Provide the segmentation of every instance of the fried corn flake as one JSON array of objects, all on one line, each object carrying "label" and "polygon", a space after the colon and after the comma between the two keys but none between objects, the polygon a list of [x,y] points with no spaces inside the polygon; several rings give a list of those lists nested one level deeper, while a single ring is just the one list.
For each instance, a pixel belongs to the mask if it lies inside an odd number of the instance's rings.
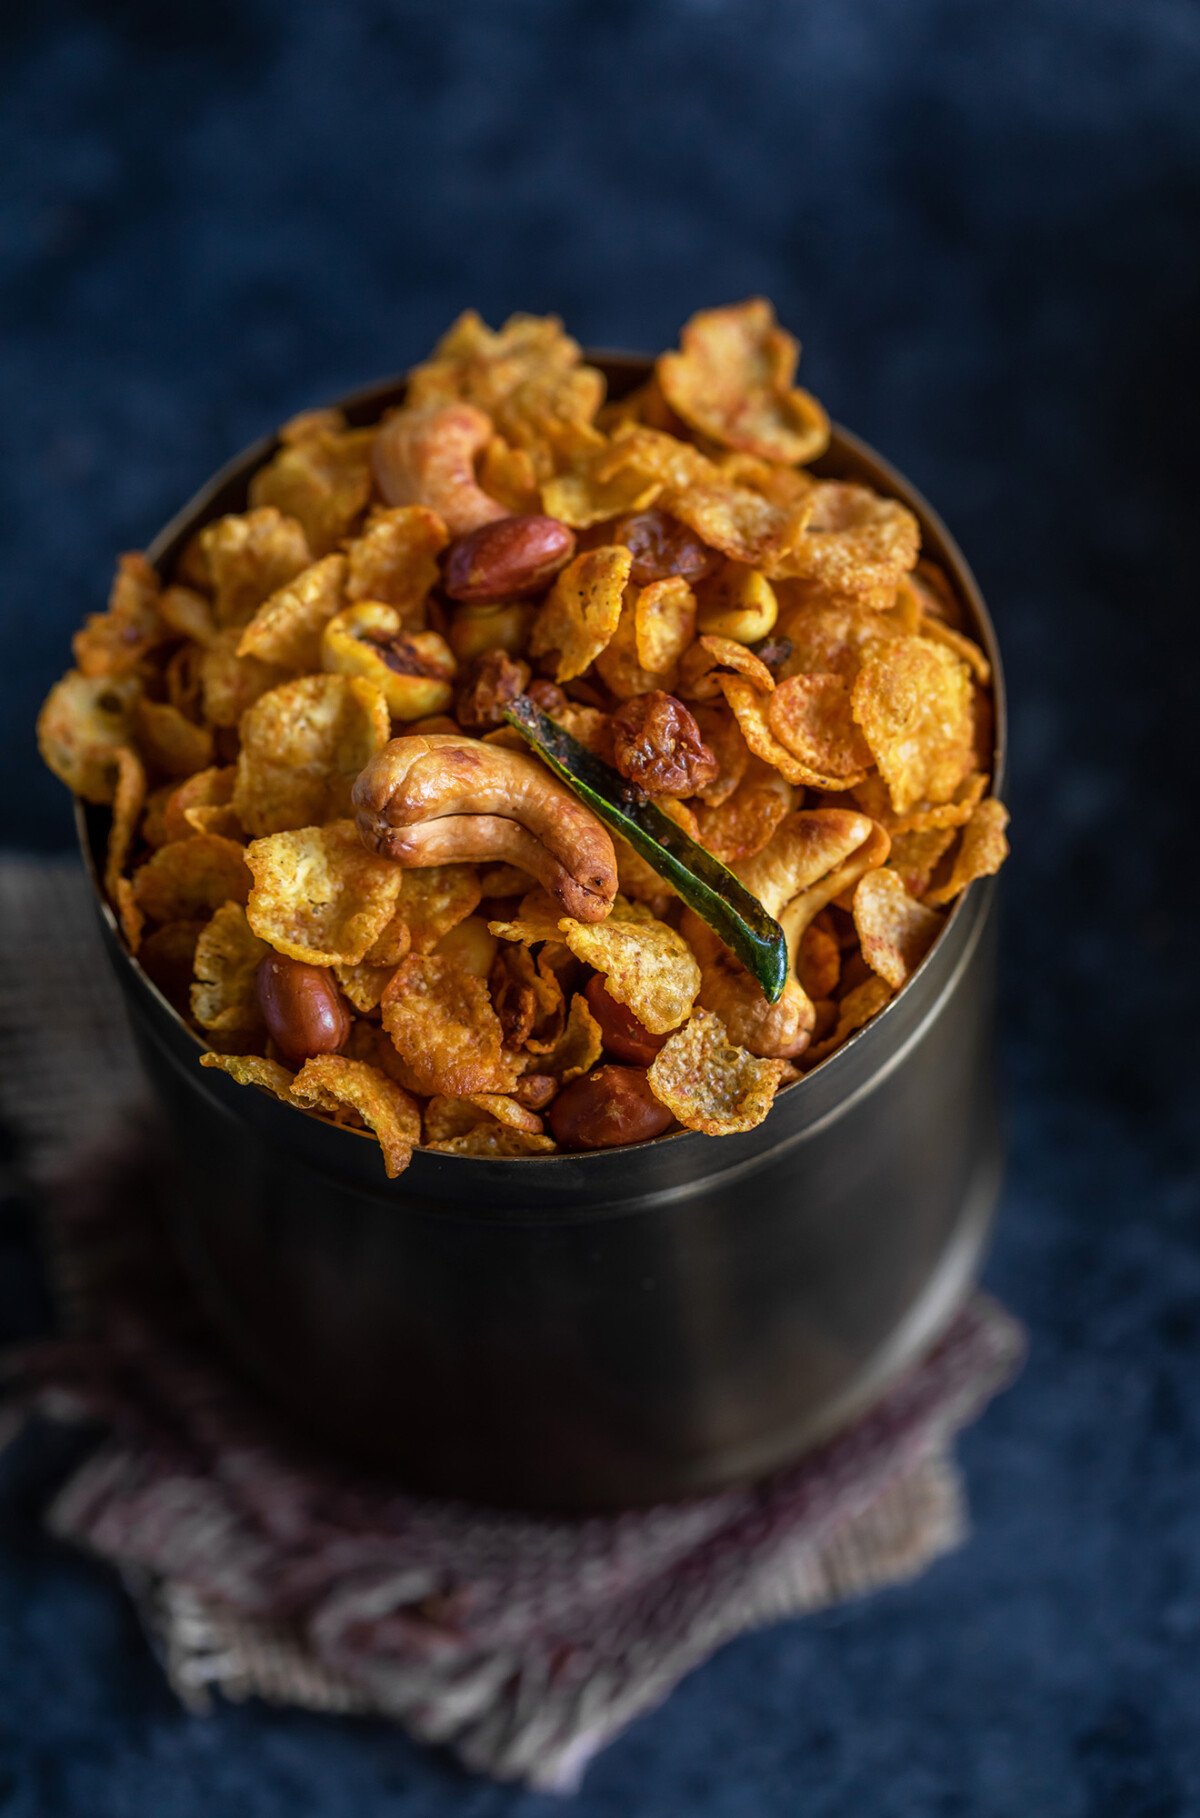
[{"label": "fried corn flake", "polygon": [[723,1021],[716,1014],[703,1009],[695,1011],[684,1027],[668,1038],[646,1074],[651,1090],[685,1128],[713,1136],[742,1133],[758,1126],[767,1116],[786,1063],[781,1060],[760,1059],[730,1043]]},{"label": "fried corn flake", "polygon": [[901,877],[892,869],[868,870],[856,884],[853,900],[853,918],[863,957],[869,966],[894,989],[900,989],[925,956],[941,928],[943,917],[910,896]]},{"label": "fried corn flake", "polygon": [[413,1096],[375,1067],[363,1061],[339,1055],[323,1055],[308,1059],[289,1084],[293,1102],[337,1119],[350,1112],[375,1134],[381,1149],[388,1178],[397,1178],[408,1166],[422,1135],[420,1107]]},{"label": "fried corn flake", "polygon": [[364,850],[352,821],[337,821],[324,825],[286,831],[255,840],[246,848],[245,859],[254,883],[247,900],[247,917],[253,932],[283,955],[317,965],[359,965],[392,918],[404,875],[398,867]]},{"label": "fried corn flake", "polygon": [[391,722],[381,693],[359,676],[311,675],[278,686],[261,697],[242,717],[233,807],[250,835],[265,835],[324,822],[347,814],[353,782],[374,753],[387,742]]},{"label": "fried corn flake", "polygon": [[461,1096],[475,1092],[502,1092],[515,1081],[515,1068],[502,1054],[502,1027],[484,983],[443,956],[410,954],[395,972],[382,1001],[382,1023],[403,1063],[410,1089],[424,1095]]}]

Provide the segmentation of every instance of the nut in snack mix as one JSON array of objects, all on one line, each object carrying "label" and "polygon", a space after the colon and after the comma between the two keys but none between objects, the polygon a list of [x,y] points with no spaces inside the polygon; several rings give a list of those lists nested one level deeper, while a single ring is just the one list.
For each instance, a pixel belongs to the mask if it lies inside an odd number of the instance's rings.
[{"label": "nut in snack mix", "polygon": [[422,1146],[443,1154],[521,1158],[651,1139],[676,1127],[717,1135],[753,1129],[774,1100],[884,1008],[926,957],[957,895],[1004,862],[1006,811],[988,791],[989,671],[945,575],[921,556],[918,522],[897,500],[812,472],[830,437],[826,413],[794,380],[799,348],[762,299],[696,314],[642,388],[615,402],[558,321],[517,315],[496,332],[468,312],[411,375],[405,404],[364,428],[327,409],[295,418],[249,486],[246,507],[206,524],[162,577],[139,555],[122,556],[108,603],[74,638],[75,667],[50,691],[37,727],[44,761],[79,798],[113,808],[105,883],[129,947],[207,1044],[202,1061],[299,1109],[375,1135],[390,1177]]}]

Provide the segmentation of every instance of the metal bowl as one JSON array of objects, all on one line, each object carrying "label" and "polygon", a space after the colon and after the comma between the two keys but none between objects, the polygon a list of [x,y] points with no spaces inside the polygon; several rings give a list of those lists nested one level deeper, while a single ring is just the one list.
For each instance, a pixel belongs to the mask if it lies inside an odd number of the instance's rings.
[{"label": "metal bowl", "polygon": [[[743,1481],[791,1459],[866,1406],[946,1325],[972,1284],[998,1191],[1002,1163],[992,1065],[995,943],[994,880],[972,884],[914,977],[881,1015],[803,1079],[783,1091],[762,1127],[723,1140],[682,1132],[629,1148],[498,1161],[418,1152],[402,1179],[387,1182],[373,1140],[301,1113],[196,1065],[201,1043],[125,950],[99,883],[108,812],[85,808],[78,823],[107,945],[168,1133],[170,1214],[183,1256],[233,1357],[309,1433],[417,1488],[502,1505],[579,1511],[649,1504]],[[913,488],[857,439],[837,429],[820,473],[863,481],[902,500],[920,517],[926,550],[946,569],[994,669],[997,788],[1002,783],[1005,727],[1002,673],[993,629],[969,569],[943,525]],[[275,447],[267,438],[226,467],[153,541],[149,557],[164,569],[200,523],[243,504],[248,476]],[[403,381],[389,381],[342,402],[353,421],[369,421],[403,394]],[[615,396],[645,375],[645,361],[596,354]]]}]

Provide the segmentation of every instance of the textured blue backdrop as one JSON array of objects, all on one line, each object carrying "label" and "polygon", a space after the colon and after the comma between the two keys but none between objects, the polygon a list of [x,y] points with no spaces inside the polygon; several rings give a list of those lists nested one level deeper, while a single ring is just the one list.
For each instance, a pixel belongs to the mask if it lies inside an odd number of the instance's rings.
[{"label": "textured blue backdrop", "polygon": [[[140,544],[219,459],[296,408],[412,360],[460,307],[558,309],[584,340],[658,347],[695,305],[765,290],[806,342],[806,382],[934,497],[977,566],[1007,653],[1013,699],[1015,851],[1006,891],[1005,1055],[1013,1122],[1010,1186],[988,1280],[1033,1328],[1028,1372],[963,1446],[977,1526],[971,1546],[908,1590],[735,1644],[594,1767],[578,1813],[829,1818],[1175,1818],[1200,1811],[1200,1476],[1196,968],[1186,961],[1197,778],[1194,543],[1200,263],[1200,11],[1192,0],[642,0],[380,0],[338,5],[262,0],[46,0],[0,25],[3,567],[3,839],[54,846],[70,837],[66,798],[30,755],[35,701],[64,661],[69,628],[103,597],[113,551]],[[175,1709],[111,1582],[39,1538],[35,1518],[45,1467],[27,1459],[8,1465],[0,1581],[0,1813],[5,1818],[375,1818],[375,1814],[534,1817],[553,1803],[471,1784],[380,1728],[246,1708],[198,1721]],[[40,1304],[16,1208],[5,1212],[3,1322],[27,1327]]]}]

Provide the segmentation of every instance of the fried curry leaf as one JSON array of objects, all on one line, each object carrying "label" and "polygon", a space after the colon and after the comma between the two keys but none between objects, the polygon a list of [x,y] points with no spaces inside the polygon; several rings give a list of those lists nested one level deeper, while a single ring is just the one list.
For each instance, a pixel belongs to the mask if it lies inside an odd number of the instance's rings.
[{"label": "fried curry leaf", "polygon": [[610,829],[621,835],[709,926],[758,981],[769,1001],[778,1001],[787,978],[788,956],[784,931],[737,877],[647,798],[544,713],[523,694],[505,706],[505,716],[543,760]]}]

